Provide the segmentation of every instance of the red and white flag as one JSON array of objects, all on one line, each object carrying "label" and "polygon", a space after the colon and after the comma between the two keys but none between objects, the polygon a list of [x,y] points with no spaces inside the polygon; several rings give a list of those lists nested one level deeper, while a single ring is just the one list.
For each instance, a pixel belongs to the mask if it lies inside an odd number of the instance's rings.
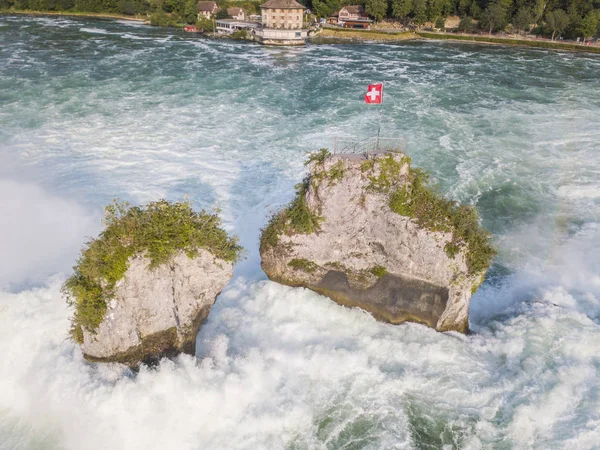
[{"label": "red and white flag", "polygon": [[381,104],[383,99],[383,83],[377,84],[372,84],[368,86],[368,90],[364,97],[366,103],[372,103]]}]

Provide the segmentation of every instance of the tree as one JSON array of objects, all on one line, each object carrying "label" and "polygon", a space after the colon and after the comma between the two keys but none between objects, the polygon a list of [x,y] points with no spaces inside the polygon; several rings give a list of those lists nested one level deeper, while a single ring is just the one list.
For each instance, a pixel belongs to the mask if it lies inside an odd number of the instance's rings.
[{"label": "tree", "polygon": [[568,26],[570,22],[569,17],[562,9],[556,9],[558,10],[551,11],[546,14],[546,23],[548,27],[552,32],[552,36],[551,38],[553,41],[557,32],[559,37]]},{"label": "tree", "polygon": [[443,31],[445,30],[445,20],[443,17],[439,17],[436,21],[435,24],[435,28],[439,29]]},{"label": "tree", "polygon": [[433,21],[438,17],[441,15],[443,7],[443,0],[428,0],[427,5],[427,16],[428,20]]},{"label": "tree", "polygon": [[459,0],[458,4],[457,5],[457,10],[458,14],[462,17],[466,16],[469,13],[473,0]]},{"label": "tree", "polygon": [[486,9],[483,14],[482,21],[482,25],[489,29],[489,36],[494,29],[498,29],[503,28],[506,22],[507,11],[503,5],[499,2],[495,2],[490,4]]},{"label": "tree", "polygon": [[427,5],[426,0],[414,0],[413,15],[415,24],[421,25],[427,21]]},{"label": "tree", "polygon": [[401,19],[406,19],[412,10],[413,8],[413,0],[393,0],[392,5],[392,16]]},{"label": "tree", "polygon": [[341,7],[339,0],[323,0],[325,1],[317,0],[312,0],[312,9],[315,14],[320,18],[327,17],[331,16],[335,11],[338,11]]},{"label": "tree", "polygon": [[198,12],[198,8],[196,0],[187,0],[185,4],[184,15],[187,23],[190,24],[194,24],[197,20]]},{"label": "tree", "polygon": [[375,21],[379,21],[385,17],[387,13],[388,3],[387,5],[387,0],[367,0],[365,5],[365,9],[366,13],[375,19]]},{"label": "tree", "polygon": [[458,30],[462,32],[470,33],[473,32],[474,26],[473,19],[469,16],[464,16],[460,21],[458,26]]},{"label": "tree", "polygon": [[528,8],[522,7],[517,12],[512,21],[512,25],[518,32],[525,31],[529,31],[531,23],[533,22],[533,18],[531,13]]},{"label": "tree", "polygon": [[227,11],[227,8],[223,7],[224,8],[219,9],[215,15],[215,19],[225,19],[229,18]]},{"label": "tree", "polygon": [[594,11],[589,11],[586,15],[581,22],[580,27],[579,25],[579,30],[583,36],[583,40],[585,44],[586,38],[591,38],[596,34],[598,26],[598,19]]}]

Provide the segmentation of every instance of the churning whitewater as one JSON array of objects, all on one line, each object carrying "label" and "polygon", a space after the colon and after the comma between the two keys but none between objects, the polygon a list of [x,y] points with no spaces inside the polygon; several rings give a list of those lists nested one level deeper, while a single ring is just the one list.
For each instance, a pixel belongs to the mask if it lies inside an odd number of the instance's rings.
[{"label": "churning whitewater", "polygon": [[[0,15],[0,409],[0,449],[529,449],[599,449],[600,443],[600,59],[594,56],[503,47],[416,42],[399,45],[312,45],[299,49],[275,49],[228,41],[213,41],[127,22]],[[272,211],[292,198],[294,185],[302,178],[305,152],[332,146],[336,137],[373,135],[378,115],[360,99],[364,86],[373,81],[386,81],[383,135],[404,138],[414,165],[428,169],[447,196],[477,206],[500,251],[484,284],[471,301],[470,335],[443,334],[417,324],[394,326],[377,322],[364,311],[344,308],[308,290],[288,288],[266,280],[258,254],[258,235]],[[138,204],[161,198],[179,200],[186,194],[197,208],[221,208],[228,231],[239,235],[247,256],[217,301],[199,335],[196,358],[184,355],[136,374],[119,365],[85,363],[78,347],[67,339],[70,313],[59,291],[85,240],[99,233],[102,207],[116,197]]]}]

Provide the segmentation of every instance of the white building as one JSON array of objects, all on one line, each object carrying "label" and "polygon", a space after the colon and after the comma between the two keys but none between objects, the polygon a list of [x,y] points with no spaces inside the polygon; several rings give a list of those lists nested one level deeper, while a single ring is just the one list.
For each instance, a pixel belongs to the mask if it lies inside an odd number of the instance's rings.
[{"label": "white building", "polygon": [[217,4],[213,1],[198,1],[198,19],[206,18],[207,19],[211,19],[220,9]]},{"label": "white building", "polygon": [[215,21],[217,33],[224,34],[231,34],[236,31],[243,30],[247,31],[252,32],[258,28],[259,24],[254,22],[238,21],[234,19],[218,19]]},{"label": "white building", "polygon": [[261,6],[262,29],[256,31],[256,36],[259,41],[268,45],[303,45],[306,40],[308,30],[303,27],[303,16],[305,7],[294,0],[269,0]]},{"label": "white building", "polygon": [[244,21],[245,19],[245,14],[242,8],[236,7],[230,7],[232,8],[227,8],[227,12],[228,16],[239,21]]}]

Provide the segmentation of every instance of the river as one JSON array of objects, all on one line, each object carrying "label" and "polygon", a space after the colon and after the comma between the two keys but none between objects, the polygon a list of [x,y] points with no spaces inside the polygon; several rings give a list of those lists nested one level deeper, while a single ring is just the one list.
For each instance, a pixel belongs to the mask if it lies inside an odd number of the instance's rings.
[{"label": "river", "polygon": [[[426,41],[389,45],[309,45],[303,48],[272,48],[152,28],[134,22],[0,15],[0,446],[5,449],[598,449],[600,438],[600,60],[598,56],[508,47]],[[484,284],[471,300],[470,335],[442,334],[417,324],[394,326],[377,322],[361,310],[344,308],[310,291],[285,287],[268,281],[260,268],[258,237],[270,214],[293,197],[293,186],[303,177],[305,152],[332,146],[336,138],[361,138],[376,134],[379,109],[362,101],[368,83],[385,82],[381,135],[404,139],[414,165],[428,170],[444,195],[477,206],[500,251]],[[116,197],[136,203],[165,198],[177,201],[186,195],[197,208],[221,208],[226,228],[239,236],[247,254],[199,333],[196,358],[185,355],[135,375],[118,365],[88,364],[67,337],[69,313],[59,291],[85,240],[100,231],[102,207]]]}]

